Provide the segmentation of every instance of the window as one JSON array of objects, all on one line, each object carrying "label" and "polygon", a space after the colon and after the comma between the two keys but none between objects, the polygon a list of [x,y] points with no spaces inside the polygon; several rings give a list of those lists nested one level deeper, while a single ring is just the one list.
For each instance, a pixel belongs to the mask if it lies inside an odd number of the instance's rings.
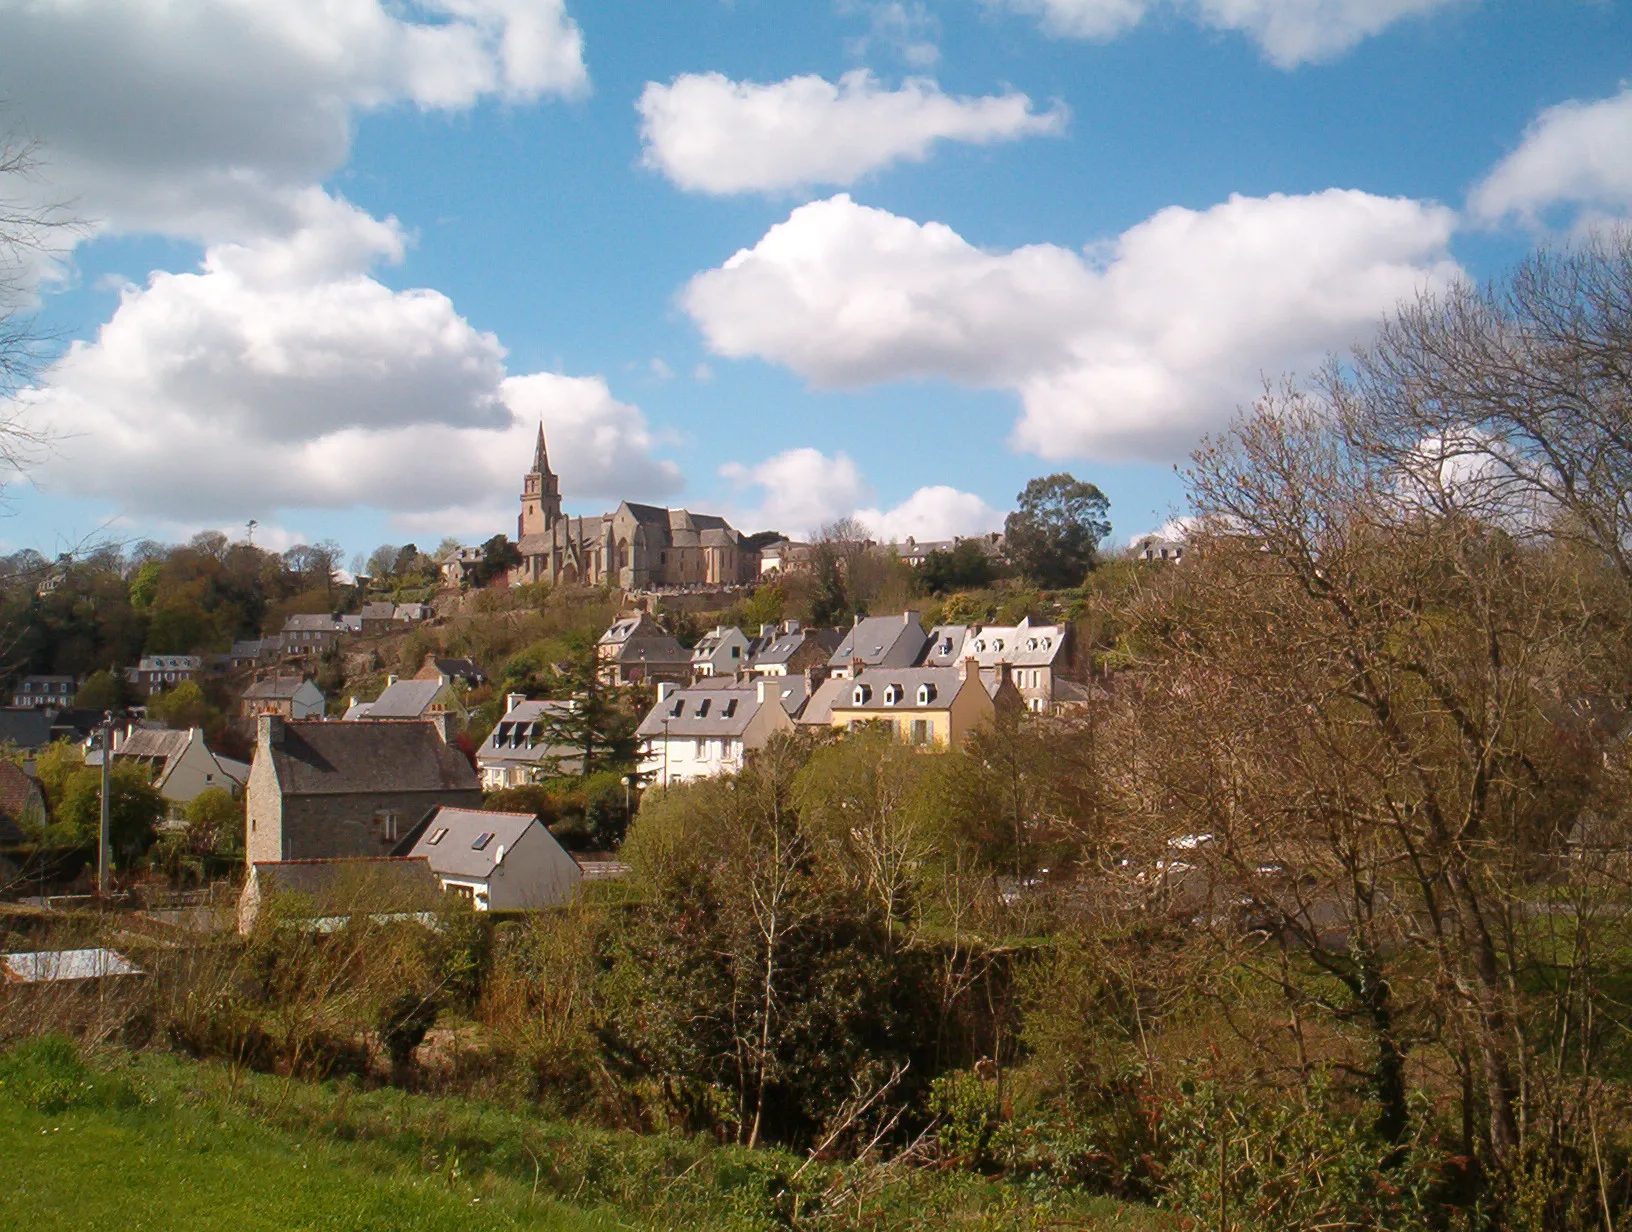
[{"label": "window", "polygon": [[900,685],[892,683],[886,687],[884,694],[883,701],[885,705],[894,705],[900,702],[903,695],[903,691]]},{"label": "window", "polygon": [[684,706],[684,698],[677,698],[674,702],[670,710],[670,718],[681,718]]},{"label": "window", "polygon": [[696,711],[696,717],[701,718],[706,717],[709,712],[712,698],[704,698],[698,704]]},{"label": "window", "polygon": [[445,887],[447,892],[468,902],[472,902],[474,898],[474,890],[473,886],[449,883]]},{"label": "window", "polygon": [[921,706],[928,705],[935,700],[937,693],[936,686],[927,682],[920,685],[917,694],[917,704]]},{"label": "window", "polygon": [[694,740],[694,755],[696,759],[701,760],[706,759],[708,742],[705,738],[699,737]]},{"label": "window", "polygon": [[923,745],[929,743],[930,737],[930,723],[926,720],[913,720],[911,726],[910,740],[915,745]]},{"label": "window", "polygon": [[728,719],[734,716],[738,705],[738,699],[733,698],[727,700],[724,711],[722,713],[722,717]]},{"label": "window", "polygon": [[740,647],[732,646],[730,649],[730,656],[732,659],[736,659],[740,658]]},{"label": "window", "polygon": [[475,851],[480,851],[484,849],[494,837],[494,832],[483,832],[471,843],[471,849]]},{"label": "window", "polygon": [[427,841],[429,845],[433,846],[439,844],[446,836],[448,832],[448,827],[438,827],[432,834]]},{"label": "window", "polygon": [[400,815],[394,812],[382,812],[376,814],[376,819],[381,826],[383,838],[387,841],[396,841],[399,837],[399,829]]},{"label": "window", "polygon": [[853,704],[857,706],[867,705],[871,698],[871,687],[865,684],[858,684],[853,691]]}]

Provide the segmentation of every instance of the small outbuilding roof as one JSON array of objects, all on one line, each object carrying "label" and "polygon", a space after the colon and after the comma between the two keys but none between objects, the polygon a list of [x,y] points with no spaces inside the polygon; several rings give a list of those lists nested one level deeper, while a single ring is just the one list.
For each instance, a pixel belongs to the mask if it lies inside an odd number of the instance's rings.
[{"label": "small outbuilding roof", "polygon": [[7,983],[42,983],[86,980],[112,976],[141,975],[142,971],[122,955],[105,947],[86,949],[11,953],[0,955],[0,967]]},{"label": "small outbuilding roof", "polygon": [[[543,837],[552,844],[556,842],[534,814],[442,807],[428,821],[410,854],[427,860],[432,871],[440,875],[486,879],[492,875],[502,856],[513,850],[520,839],[535,827],[544,832]],[[528,842],[536,841],[538,835],[532,835]]]}]

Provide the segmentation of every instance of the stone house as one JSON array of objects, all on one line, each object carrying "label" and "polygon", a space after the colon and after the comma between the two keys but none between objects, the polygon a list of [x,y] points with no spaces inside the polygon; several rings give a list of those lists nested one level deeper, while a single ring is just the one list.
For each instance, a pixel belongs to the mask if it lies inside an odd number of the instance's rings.
[{"label": "stone house", "polygon": [[409,854],[426,860],[444,891],[466,898],[478,911],[535,910],[570,903],[583,877],[580,866],[533,814],[450,808],[441,808],[430,818]]},{"label": "stone house", "polygon": [[240,717],[248,719],[270,711],[288,719],[320,718],[325,714],[326,698],[314,681],[302,675],[279,675],[256,680],[247,687],[240,701]]},{"label": "stone house", "polygon": [[619,617],[600,638],[596,648],[598,676],[604,685],[631,684],[664,680],[685,682],[691,679],[691,652],[647,614],[637,613]]},{"label": "stone house", "polygon": [[282,634],[284,654],[291,657],[320,655],[334,648],[347,630],[343,622],[332,615],[320,614],[296,614],[287,616]]},{"label": "stone house", "polygon": [[376,636],[388,634],[393,631],[395,605],[389,601],[377,601],[364,604],[360,611],[360,633],[364,636]]},{"label": "stone house", "polygon": [[246,849],[250,862],[385,855],[409,838],[437,807],[446,806],[480,808],[482,793],[468,758],[447,743],[446,721],[362,720],[351,722],[288,720],[272,714],[257,718],[257,742],[247,790]]},{"label": "stone house", "polygon": [[184,682],[197,679],[203,670],[203,657],[198,655],[143,655],[135,668],[127,669],[127,679],[142,693],[149,696],[167,691]]},{"label": "stone house", "polygon": [[353,699],[344,717],[349,721],[366,718],[379,719],[425,719],[441,714],[455,715],[461,725],[468,719],[468,713],[451,681],[445,681],[440,678],[402,680],[391,674],[387,685],[378,698],[370,702],[359,702]]},{"label": "stone house", "polygon": [[308,927],[327,932],[339,927],[353,915],[364,914],[376,920],[415,918],[428,921],[436,907],[440,891],[438,882],[424,858],[380,856],[276,861],[251,861],[238,905],[238,930],[242,935],[252,931],[266,902],[276,894],[298,896],[300,920]]}]

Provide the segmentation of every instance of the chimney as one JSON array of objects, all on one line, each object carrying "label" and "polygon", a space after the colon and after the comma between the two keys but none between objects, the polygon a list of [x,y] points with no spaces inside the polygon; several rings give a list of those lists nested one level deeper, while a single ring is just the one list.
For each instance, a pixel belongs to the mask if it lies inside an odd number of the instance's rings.
[{"label": "chimney", "polygon": [[783,628],[786,633],[791,634],[799,632],[801,628],[801,624],[799,620],[795,619],[788,619],[783,624]]},{"label": "chimney", "polygon": [[[768,699],[767,695],[770,688],[773,687],[773,683],[770,679],[762,677],[756,683],[756,693],[758,703],[762,705],[766,703]],[[780,682],[777,682],[775,687],[780,688]]]},{"label": "chimney", "polygon": [[452,717],[445,707],[433,706],[427,717],[432,724],[442,742],[446,745],[451,744],[452,734],[451,721]]},{"label": "chimney", "polygon": [[399,676],[394,673],[387,675],[387,687],[392,686],[399,682]]},{"label": "chimney", "polygon": [[281,747],[284,741],[285,723],[281,715],[271,711],[265,711],[257,716],[257,748],[270,748]]},{"label": "chimney", "polygon": [[979,666],[977,656],[969,655],[963,659],[959,669],[959,680],[967,680],[972,676],[978,680],[979,676]]},{"label": "chimney", "polygon": [[507,714],[513,711],[527,699],[524,693],[507,693],[505,701],[505,713]]},{"label": "chimney", "polygon": [[904,626],[919,623],[919,612],[909,610],[903,612],[903,622]]},{"label": "chimney", "polygon": [[759,636],[763,639],[768,639],[774,636],[777,631],[777,625],[766,623],[761,623],[759,631]]},{"label": "chimney", "polygon": [[674,682],[665,680],[658,682],[656,697],[657,702],[661,704],[676,691],[677,686]]}]

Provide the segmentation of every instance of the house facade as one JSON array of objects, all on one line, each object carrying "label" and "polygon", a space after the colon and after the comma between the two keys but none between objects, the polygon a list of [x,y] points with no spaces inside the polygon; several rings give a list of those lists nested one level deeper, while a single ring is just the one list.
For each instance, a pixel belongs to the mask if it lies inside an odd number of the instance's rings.
[{"label": "house facade", "polygon": [[844,631],[838,649],[830,656],[829,665],[835,678],[848,678],[860,669],[879,667],[905,668],[919,663],[928,639],[916,611],[905,611],[899,616],[859,617],[850,629]]},{"label": "house facade", "polygon": [[692,653],[646,613],[621,615],[598,640],[596,649],[598,677],[603,684],[611,685],[644,683],[665,680],[684,683],[691,679]]},{"label": "house facade", "polygon": [[562,513],[559,480],[551,468],[541,423],[531,470],[524,476],[516,540],[523,562],[512,571],[512,584],[544,583],[573,586],[615,585],[627,590],[690,586],[705,587],[743,584],[752,580],[758,570],[758,555],[746,548],[743,537],[721,517],[624,501],[612,513],[588,517],[568,517]]},{"label": "house facade", "polygon": [[11,703],[12,707],[35,709],[57,709],[71,706],[79,684],[75,677],[64,675],[34,675],[23,677],[13,689]]},{"label": "house facade", "polygon": [[527,700],[521,694],[509,694],[506,699],[506,711],[484,741],[477,754],[477,762],[483,789],[491,791],[543,781],[550,778],[579,773],[582,765],[582,750],[577,747],[551,742],[551,729],[559,719],[577,708],[574,701]]},{"label": "house facade", "polygon": [[247,687],[240,701],[240,717],[248,719],[267,712],[276,713],[287,719],[321,718],[325,713],[326,697],[314,681],[304,676],[296,675],[283,675],[264,678],[253,682]]},{"label": "house facade", "polygon": [[202,728],[177,731],[135,728],[126,732],[114,731],[114,764],[139,765],[147,770],[155,787],[166,802],[170,819],[179,819],[188,803],[207,790],[218,788],[236,795],[244,789],[248,770],[242,763],[220,757],[207,748]]},{"label": "house facade", "polygon": [[752,655],[753,644],[744,632],[738,627],[721,625],[711,630],[701,638],[692,652],[691,663],[693,675],[698,678],[735,675],[745,669]]},{"label": "house facade", "polygon": [[812,710],[825,715],[830,726],[847,730],[862,724],[877,723],[891,727],[902,741],[925,749],[958,747],[973,731],[994,721],[999,701],[985,685],[975,664],[969,663],[959,667],[865,668],[850,678],[833,678],[823,684],[810,703]]},{"label": "house facade", "polygon": [[167,691],[186,681],[195,680],[203,671],[203,657],[196,655],[146,655],[141,657],[136,667],[128,670],[127,678],[138,690],[149,695]]},{"label": "house facade", "polygon": [[475,771],[465,756],[446,742],[442,728],[430,721],[370,720],[347,722],[284,719],[274,714],[257,718],[257,742],[246,795],[246,852],[250,862],[388,855],[440,806],[480,808],[481,794]]},{"label": "house facade", "polygon": [[795,726],[782,700],[783,682],[767,679],[741,683],[715,678],[684,688],[665,683],[658,686],[658,700],[636,731],[641,741],[638,769],[645,781],[662,786],[741,771],[748,752],[761,747],[778,732],[793,732]]},{"label": "house facade", "polygon": [[1076,673],[1072,632],[1069,625],[1032,624],[1028,616],[1013,626],[981,625],[943,625],[932,629],[923,661],[926,666],[951,666],[973,657],[989,686],[995,684],[1005,666],[1027,709],[1037,713],[1053,713],[1077,696],[1076,691],[1063,687]]},{"label": "house facade", "polygon": [[800,675],[811,669],[822,668],[824,673],[831,658],[843,641],[843,634],[839,629],[802,627],[797,620],[789,620],[778,626],[763,626],[747,669],[750,674],[778,677]]},{"label": "house facade", "polygon": [[297,614],[287,616],[282,634],[283,653],[292,657],[320,655],[334,648],[347,630],[343,622],[331,615],[315,614]]},{"label": "house facade", "polygon": [[582,869],[534,814],[442,807],[431,816],[409,854],[426,860],[444,892],[462,896],[479,911],[537,910],[570,902],[583,878]]}]

